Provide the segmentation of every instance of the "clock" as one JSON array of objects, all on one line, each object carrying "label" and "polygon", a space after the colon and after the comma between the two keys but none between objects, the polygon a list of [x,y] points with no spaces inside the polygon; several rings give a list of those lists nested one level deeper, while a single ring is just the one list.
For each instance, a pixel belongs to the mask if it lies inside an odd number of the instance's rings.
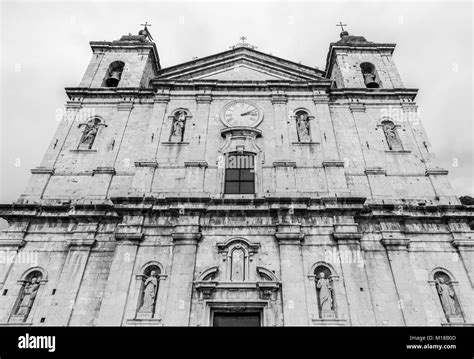
[{"label": "clock", "polygon": [[229,127],[255,127],[261,122],[263,118],[262,113],[256,105],[249,101],[240,100],[236,100],[229,103],[223,108],[221,115],[221,119],[224,124]]}]

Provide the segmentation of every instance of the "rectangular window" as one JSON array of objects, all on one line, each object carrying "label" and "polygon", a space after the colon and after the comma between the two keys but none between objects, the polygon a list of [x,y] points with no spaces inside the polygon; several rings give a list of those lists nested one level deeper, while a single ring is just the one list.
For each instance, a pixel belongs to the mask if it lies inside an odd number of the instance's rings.
[{"label": "rectangular window", "polygon": [[[225,185],[224,194],[255,194],[255,175],[253,165],[253,155],[241,156],[243,155],[229,155],[225,172]],[[243,162],[242,157],[249,157],[249,160]]]}]

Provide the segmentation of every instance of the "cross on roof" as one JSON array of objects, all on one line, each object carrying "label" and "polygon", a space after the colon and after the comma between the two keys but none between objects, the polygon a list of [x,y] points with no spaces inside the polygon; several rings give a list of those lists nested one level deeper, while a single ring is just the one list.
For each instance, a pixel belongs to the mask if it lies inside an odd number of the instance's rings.
[{"label": "cross on roof", "polygon": [[341,31],[345,31],[344,30],[343,26],[347,26],[347,24],[343,24],[340,20],[339,24],[336,24],[336,26],[340,26],[341,27]]},{"label": "cross on roof", "polygon": [[240,42],[235,45],[230,47],[230,49],[234,49],[238,47],[247,47],[252,49],[256,49],[257,47],[252,45],[245,41],[248,38],[245,36],[241,36],[239,39],[242,41]]},{"label": "cross on roof", "polygon": [[151,24],[146,21],[144,24],[140,24],[140,26],[144,26],[144,29],[139,32],[139,34],[144,34],[147,38],[148,36],[149,40],[153,41],[153,39],[147,27],[150,26],[152,26],[152,24]]}]

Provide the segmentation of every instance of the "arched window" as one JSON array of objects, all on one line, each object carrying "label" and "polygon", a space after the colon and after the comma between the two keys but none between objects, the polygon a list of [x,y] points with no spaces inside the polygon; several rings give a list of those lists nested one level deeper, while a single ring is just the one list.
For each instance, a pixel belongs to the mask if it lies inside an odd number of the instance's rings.
[{"label": "arched window", "polygon": [[22,322],[26,321],[35,301],[42,281],[44,276],[41,271],[36,269],[31,271],[20,281],[22,284],[16,303],[13,310],[12,316],[14,320]]},{"label": "arched window", "polygon": [[108,87],[117,87],[121,79],[121,78],[125,64],[124,62],[120,61],[115,61],[110,64],[105,77],[104,81],[103,86]]},{"label": "arched window", "polygon": [[382,126],[384,134],[386,138],[387,144],[390,150],[403,150],[402,144],[398,134],[397,131],[396,126],[392,121],[388,120],[384,120],[383,122],[382,120]]},{"label": "arched window", "polygon": [[83,126],[84,128],[79,145],[79,149],[91,149],[101,125],[104,125],[100,118],[94,117],[96,118],[92,118],[85,123],[79,125],[79,127]]},{"label": "arched window", "polygon": [[303,110],[299,110],[295,112],[296,126],[298,138],[298,142],[310,142],[311,140],[310,131],[309,116],[307,112]]},{"label": "arched window", "polygon": [[334,292],[332,275],[331,271],[327,266],[323,265],[317,265],[314,270],[314,274],[316,283],[316,292],[319,315],[320,319],[334,319],[336,316],[336,304]]},{"label": "arched window", "polygon": [[224,194],[255,194],[255,154],[248,152],[237,153],[239,152],[233,152],[226,155],[225,183]]},{"label": "arched window", "polygon": [[143,271],[143,273],[140,277],[142,282],[138,307],[138,313],[143,313],[153,315],[155,309],[161,271],[160,267],[156,264],[151,264],[146,267]]},{"label": "arched window", "polygon": [[463,321],[462,313],[457,296],[454,289],[452,281],[449,275],[445,271],[439,270],[434,273],[433,277],[441,305],[448,321],[449,322],[458,322]]},{"label": "arched window", "polygon": [[169,141],[172,142],[183,142],[184,138],[184,135],[186,127],[186,122],[189,116],[188,112],[184,109],[180,109],[180,110],[175,111],[173,115],[171,116],[172,120],[172,124],[170,136]]},{"label": "arched window", "polygon": [[379,88],[380,86],[380,82],[378,78],[378,76],[376,72],[375,67],[372,63],[368,62],[364,62],[360,64],[361,71],[364,79],[364,82],[367,88]]}]

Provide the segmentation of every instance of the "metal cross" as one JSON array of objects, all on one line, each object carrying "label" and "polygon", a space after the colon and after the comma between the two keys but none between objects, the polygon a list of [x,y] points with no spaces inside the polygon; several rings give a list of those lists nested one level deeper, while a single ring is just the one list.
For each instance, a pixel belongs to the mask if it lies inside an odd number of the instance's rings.
[{"label": "metal cross", "polygon": [[347,24],[343,24],[340,20],[339,24],[336,24],[336,26],[340,26],[341,27],[341,31],[345,31],[344,30],[343,26],[347,26]]},{"label": "metal cross", "polygon": [[140,26],[144,26],[146,28],[148,26],[152,26],[152,24],[149,24],[146,20],[145,24],[140,24]]},{"label": "metal cross", "polygon": [[241,36],[240,39],[242,40],[242,44],[244,44],[246,39],[248,38],[245,36]]}]

